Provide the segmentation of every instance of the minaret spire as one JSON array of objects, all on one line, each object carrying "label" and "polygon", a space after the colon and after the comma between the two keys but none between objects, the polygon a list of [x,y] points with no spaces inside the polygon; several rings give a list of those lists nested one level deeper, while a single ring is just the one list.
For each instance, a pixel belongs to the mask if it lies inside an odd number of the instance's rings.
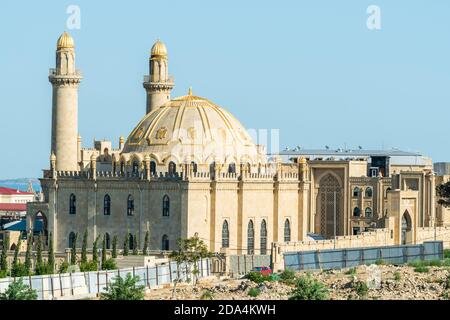
[{"label": "minaret spire", "polygon": [[50,69],[49,80],[52,85],[53,90],[52,107],[52,130],[51,153],[56,156],[56,171],[79,171],[78,160],[78,87],[82,78],[80,71],[76,70],[75,63],[75,47],[73,38],[65,31],[59,38],[57,42],[56,59],[56,64],[55,69]]},{"label": "minaret spire", "polygon": [[143,85],[147,93],[147,103],[146,112],[148,113],[162,105],[166,102],[170,100],[170,94],[173,87],[174,87],[173,80],[168,73],[168,59],[166,45],[158,39],[153,46],[151,50],[151,54],[149,64],[149,75],[145,76]]}]

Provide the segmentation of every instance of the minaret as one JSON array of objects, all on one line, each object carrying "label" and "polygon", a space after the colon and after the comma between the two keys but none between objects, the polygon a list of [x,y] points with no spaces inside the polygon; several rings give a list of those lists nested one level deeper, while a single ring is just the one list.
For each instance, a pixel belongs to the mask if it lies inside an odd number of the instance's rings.
[{"label": "minaret", "polygon": [[56,69],[50,69],[49,80],[52,85],[53,90],[52,103],[52,134],[51,153],[56,156],[56,171],[79,171],[78,158],[78,87],[82,78],[80,71],[75,69],[75,57],[74,42],[72,37],[68,33],[64,32],[59,38],[57,42],[56,59]]},{"label": "minaret", "polygon": [[151,50],[151,56],[149,62],[149,76],[145,76],[143,85],[147,93],[147,101],[146,112],[148,113],[170,100],[170,92],[174,86],[173,79],[169,77],[168,70],[168,59],[166,46],[159,40],[157,40]]}]

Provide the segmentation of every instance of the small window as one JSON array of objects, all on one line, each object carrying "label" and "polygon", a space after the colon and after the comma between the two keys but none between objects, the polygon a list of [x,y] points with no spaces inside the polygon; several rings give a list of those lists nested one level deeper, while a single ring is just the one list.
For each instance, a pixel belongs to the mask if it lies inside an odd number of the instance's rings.
[{"label": "small window", "polygon": [[169,249],[169,239],[167,235],[163,235],[162,240],[161,249],[165,251],[168,251]]},{"label": "small window", "polygon": [[224,248],[228,248],[229,246],[229,228],[228,223],[226,220],[223,222],[222,231],[222,247]]},{"label": "small window", "polygon": [[290,242],[291,240],[291,233],[290,222],[287,218],[285,221],[284,228],[284,242]]},{"label": "small window", "polygon": [[176,173],[176,165],[175,163],[171,161],[169,164],[168,169],[168,174],[171,175],[175,175]]},{"label": "small window", "polygon": [[109,233],[105,233],[105,239],[106,249],[110,249],[111,243],[111,241]]},{"label": "small window", "polygon": [[373,194],[373,191],[371,187],[367,187],[369,188],[366,188],[365,195],[366,197],[371,198]]},{"label": "small window", "polygon": [[122,175],[125,171],[125,164],[122,160],[120,163],[120,173],[122,173]]},{"label": "small window", "polygon": [[76,237],[77,237],[75,233],[73,232],[72,231],[69,235],[69,248],[73,248],[74,245],[76,245]]},{"label": "small window", "polygon": [[132,234],[130,232],[128,236],[129,238],[128,244],[129,246],[129,250],[133,250],[134,248],[134,238]]},{"label": "small window", "polygon": [[360,228],[358,227],[353,227],[352,231],[353,229],[353,235],[359,235],[360,233]]},{"label": "small window", "polygon": [[168,196],[166,194],[163,198],[163,202],[162,215],[168,217],[170,214],[170,200]]},{"label": "small window", "polygon": [[391,189],[393,188],[389,187],[386,189],[385,198],[387,198],[389,191],[393,190]]},{"label": "small window", "polygon": [[133,216],[134,212],[134,199],[132,195],[131,194],[128,196],[127,203],[127,215],[129,216]]},{"label": "small window", "polygon": [[262,255],[266,255],[267,253],[267,225],[265,220],[263,219],[261,223],[260,236],[260,254]]},{"label": "small window", "polygon": [[71,194],[69,200],[69,214],[76,214],[76,196],[73,194]]},{"label": "small window", "polygon": [[155,175],[156,173],[156,163],[155,161],[151,161],[150,164],[150,171],[151,175]]},{"label": "small window", "polygon": [[359,187],[355,187],[353,190],[353,197],[358,197],[360,194],[360,189]]},{"label": "small window", "polygon": [[196,163],[192,161],[191,163],[192,171],[195,173],[199,172],[198,171],[197,163]]},{"label": "small window", "polygon": [[236,167],[235,163],[231,163],[230,165],[229,163],[228,172],[229,173],[236,173]]},{"label": "small window", "polygon": [[249,255],[253,255],[254,253],[254,227],[253,222],[251,219],[248,224],[247,235],[247,254]]},{"label": "small window", "polygon": [[109,195],[107,193],[104,197],[104,215],[110,215],[111,213],[111,199]]},{"label": "small window", "polygon": [[373,216],[373,212],[371,208],[369,207],[368,206],[365,210],[365,217],[368,218],[372,218]]},{"label": "small window", "polygon": [[353,211],[353,216],[358,217],[360,216],[361,212],[360,208],[359,207],[355,207]]},{"label": "small window", "polygon": [[132,167],[132,172],[134,175],[138,175],[139,173],[139,163],[136,161],[134,161]]}]

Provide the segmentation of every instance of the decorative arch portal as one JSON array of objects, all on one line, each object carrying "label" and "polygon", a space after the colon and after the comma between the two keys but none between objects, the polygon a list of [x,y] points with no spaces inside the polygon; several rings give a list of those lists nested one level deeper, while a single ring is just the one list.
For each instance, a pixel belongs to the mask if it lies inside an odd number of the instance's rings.
[{"label": "decorative arch portal", "polygon": [[37,236],[42,235],[43,237],[43,241],[47,246],[48,244],[48,221],[47,216],[41,211],[39,210],[31,214],[27,214],[26,218],[27,220],[27,231],[28,233],[32,232],[33,236]]},{"label": "decorative arch portal", "polygon": [[411,218],[409,212],[406,210],[403,215],[401,221],[401,243],[402,245],[411,244],[412,242],[412,227]]},{"label": "decorative arch portal", "polygon": [[[328,238],[334,237],[335,211],[336,209],[336,235],[343,235],[344,228],[343,230],[342,189],[337,177],[331,173],[327,173],[319,180],[319,189],[317,199],[317,215],[315,228],[316,232]],[[336,204],[334,197],[336,192]]]}]

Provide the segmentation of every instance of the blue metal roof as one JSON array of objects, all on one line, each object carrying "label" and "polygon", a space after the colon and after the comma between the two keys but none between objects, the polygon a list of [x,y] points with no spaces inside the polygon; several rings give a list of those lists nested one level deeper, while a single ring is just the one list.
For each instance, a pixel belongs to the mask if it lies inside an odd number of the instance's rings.
[{"label": "blue metal roof", "polygon": [[[3,225],[3,230],[16,231],[25,231],[25,233],[27,229],[26,226],[26,220],[18,220],[20,221],[15,221],[7,223]],[[34,228],[33,232],[41,232],[43,228],[43,225],[42,220],[37,219],[35,222]]]}]

